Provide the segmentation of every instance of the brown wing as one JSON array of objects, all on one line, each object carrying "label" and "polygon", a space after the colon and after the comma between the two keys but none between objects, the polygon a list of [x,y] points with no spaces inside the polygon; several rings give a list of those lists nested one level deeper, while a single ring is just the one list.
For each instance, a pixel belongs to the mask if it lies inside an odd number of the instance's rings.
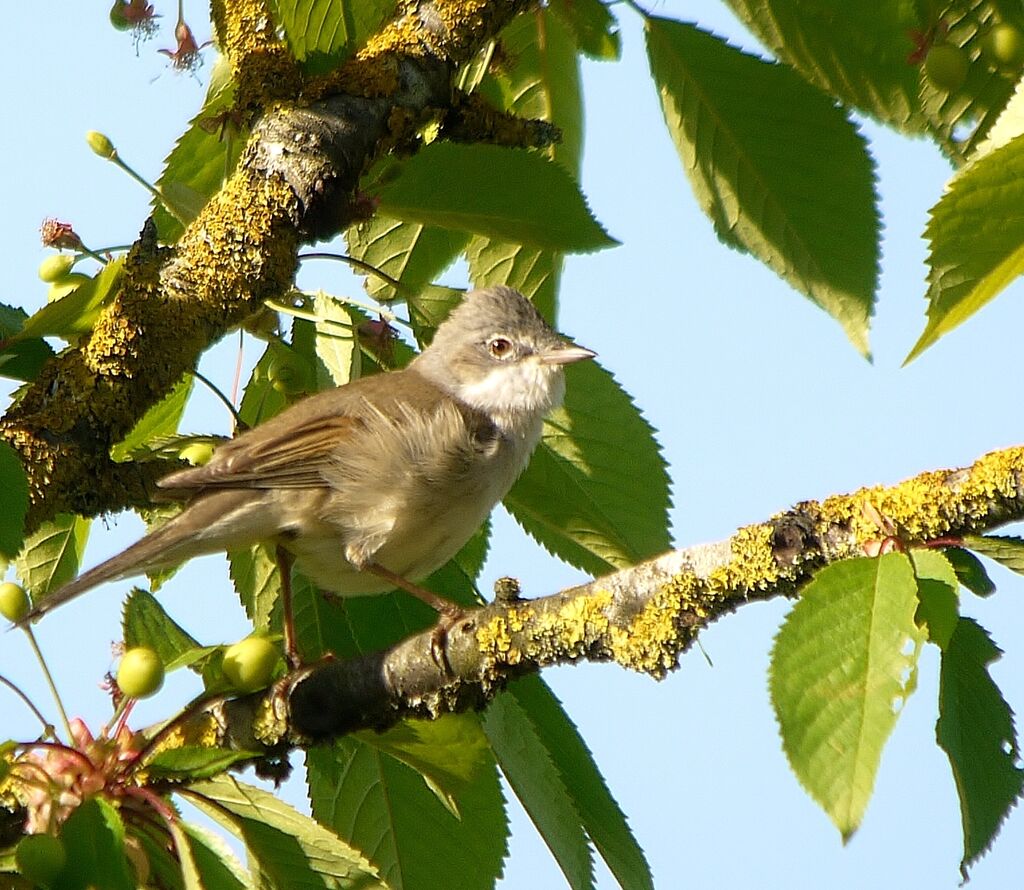
[{"label": "brown wing", "polygon": [[311,488],[326,486],[324,475],[336,460],[337,453],[355,445],[367,428],[367,418],[378,412],[393,413],[404,398],[396,398],[396,391],[412,396],[418,404],[433,404],[442,394],[417,373],[406,370],[361,379],[340,388],[310,396],[268,421],[217,448],[211,461],[204,466],[176,472],[160,480],[161,488],[181,490],[184,495],[205,489],[243,488]]}]

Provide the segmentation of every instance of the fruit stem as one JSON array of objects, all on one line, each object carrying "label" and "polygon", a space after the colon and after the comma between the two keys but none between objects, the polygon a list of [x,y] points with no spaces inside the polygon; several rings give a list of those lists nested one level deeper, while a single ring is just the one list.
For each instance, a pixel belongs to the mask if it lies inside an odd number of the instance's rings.
[{"label": "fruit stem", "polygon": [[244,428],[245,425],[237,410],[225,394],[209,379],[197,370],[190,370],[191,375],[207,386],[210,390],[225,406],[231,414],[236,427]]},{"label": "fruit stem", "polygon": [[0,675],[0,682],[5,685],[21,699],[39,720],[42,724],[44,729],[44,734],[56,739],[56,732],[53,724],[49,722],[37,707],[25,693],[14,683],[5,676]]},{"label": "fruit stem", "polygon": [[116,152],[110,160],[153,195],[155,199],[163,205],[169,213],[185,226],[189,222],[188,215],[178,208],[158,189],[146,180],[131,167]]},{"label": "fruit stem", "polygon": [[52,694],[59,712],[62,722],[66,731],[69,744],[73,744],[74,740],[68,717],[52,676],[45,659],[38,645],[31,627],[26,625],[23,629],[29,641],[31,647],[42,669],[44,676]]}]

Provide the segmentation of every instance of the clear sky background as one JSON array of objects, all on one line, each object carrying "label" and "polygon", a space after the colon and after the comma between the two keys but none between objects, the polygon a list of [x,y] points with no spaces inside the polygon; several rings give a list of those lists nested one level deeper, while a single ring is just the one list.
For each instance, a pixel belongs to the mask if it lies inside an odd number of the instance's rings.
[{"label": "clear sky background", "polygon": [[[882,283],[872,338],[874,365],[861,360],[832,320],[754,261],[720,245],[698,209],[666,131],[649,76],[639,18],[623,7],[623,61],[584,64],[587,130],[582,185],[598,217],[623,246],[594,255],[569,258],[562,287],[560,327],[599,354],[657,428],[674,484],[673,533],[679,547],[720,539],[799,500],[895,481],[924,470],[967,464],[988,450],[1021,443],[1019,360],[1022,291],[1019,284],[904,370],[900,363],[924,327],[924,224],[951,171],[936,149],[863,125],[877,164],[885,231]],[[745,607],[701,635],[713,667],[696,650],[685,657],[680,670],[660,684],[609,665],[562,668],[545,675],[583,732],[650,860],[658,888],[955,888],[959,885],[960,817],[948,763],[934,742],[938,661],[931,646],[921,659],[919,688],[907,705],[887,749],[864,824],[847,846],[788,770],[768,700],[766,669],[771,640],[790,605],[782,601]],[[0,234],[5,259],[0,301],[34,310],[45,302],[46,286],[37,279],[40,222],[47,215],[69,220],[91,247],[133,241],[147,214],[147,193],[91,153],[82,138],[89,128],[107,133],[128,163],[155,180],[164,157],[202,100],[213,58],[194,77],[173,73],[155,48],[173,46],[174,4],[162,2],[162,32],[136,54],[130,38],[107,24],[107,4],[6,4],[7,48],[0,58],[5,93]],[[36,631],[71,710],[97,726],[110,711],[97,684],[112,664],[108,642],[117,638],[124,583],[109,586],[50,616]],[[232,607],[221,557],[191,563],[160,595],[171,614],[205,642],[232,641],[248,630],[240,609]],[[963,611],[981,621],[1007,653],[992,671],[1012,707],[1024,708],[1024,579],[991,569],[1000,591],[986,602],[969,597]],[[543,595],[581,578],[524,538],[510,519],[498,517],[482,590],[504,573],[521,577],[527,595]],[[503,888],[558,888],[565,881],[526,817],[512,804],[513,835]],[[1024,887],[1024,817],[1014,811],[991,852],[971,872],[974,890]],[[20,634],[0,635],[0,669],[49,709],[45,689]],[[658,14],[691,18],[753,51],[757,46],[721,4],[665,2]],[[122,548],[141,528],[131,516],[96,522],[86,561],[90,565]],[[158,720],[195,691],[188,678],[173,678],[160,696],[136,710],[135,726]],[[362,291],[336,264],[320,264],[304,272],[302,284],[358,299]],[[0,701],[0,737],[30,738],[39,728],[13,696]],[[228,337],[201,366],[226,390],[231,386],[238,339]],[[225,411],[203,395],[183,426],[186,431],[225,431]],[[204,3],[190,1],[185,10],[200,39],[208,37]],[[251,364],[260,352],[250,345],[244,359]],[[600,887],[615,886],[601,869]],[[465,285],[455,270],[446,283]]]}]

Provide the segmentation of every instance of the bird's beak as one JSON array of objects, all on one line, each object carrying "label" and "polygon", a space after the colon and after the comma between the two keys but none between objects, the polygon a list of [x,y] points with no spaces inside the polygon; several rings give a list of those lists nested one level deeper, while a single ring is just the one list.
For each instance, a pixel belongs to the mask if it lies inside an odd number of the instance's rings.
[{"label": "bird's beak", "polygon": [[554,365],[566,365],[595,357],[598,353],[565,341],[558,345],[548,349],[541,353],[540,357],[543,364]]}]

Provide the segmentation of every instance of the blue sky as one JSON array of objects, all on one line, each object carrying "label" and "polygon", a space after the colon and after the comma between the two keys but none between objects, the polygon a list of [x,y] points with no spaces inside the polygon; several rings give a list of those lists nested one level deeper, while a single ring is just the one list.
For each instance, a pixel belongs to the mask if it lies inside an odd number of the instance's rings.
[{"label": "blue sky", "polygon": [[[1021,442],[1017,379],[1021,319],[1019,283],[905,370],[899,365],[924,326],[924,224],[951,170],[933,147],[863,126],[878,164],[885,229],[882,284],[872,338],[874,365],[860,359],[832,320],[754,261],[720,245],[699,212],[664,127],[649,76],[638,17],[623,8],[623,61],[584,64],[587,127],[582,184],[595,212],[622,247],[569,260],[562,288],[560,327],[597,352],[657,427],[673,480],[673,537],[679,546],[720,539],[793,503],[876,483],[892,483],[922,470],[966,464],[988,450]],[[960,819],[949,765],[933,741],[938,659],[926,651],[919,682],[884,756],[873,800],[861,829],[845,848],[826,817],[802,791],[785,763],[767,696],[767,654],[787,602],[748,606],[702,634],[713,667],[696,651],[662,684],[605,665],[562,668],[545,675],[583,732],[649,857],[659,888],[954,888],[959,884]],[[107,25],[105,4],[49,16],[34,4],[15,4],[7,13],[9,43],[0,65],[7,92],[3,163],[5,278],[0,301],[33,309],[45,302],[45,286],[37,280],[39,222],[48,215],[71,220],[88,243],[98,246],[132,241],[147,213],[147,194],[89,151],[82,137],[89,128],[107,132],[127,161],[152,179],[177,135],[200,104],[212,61],[194,77],[175,75],[153,48],[172,46],[173,9],[166,3],[163,32],[136,56],[130,40]],[[110,586],[49,617],[37,632],[72,710],[98,722],[108,707],[97,683],[112,662],[107,642],[118,637],[121,585]],[[171,613],[209,639],[233,640],[247,631],[239,610],[211,610],[206,594],[226,602],[222,560],[212,556],[187,567],[161,596]],[[1011,705],[1024,708],[1024,634],[1020,617],[1024,580],[993,570],[1001,590],[989,600],[964,604],[1007,652],[993,671]],[[509,519],[498,517],[483,589],[504,573],[521,577],[527,595],[543,595],[580,578],[528,541]],[[513,807],[512,851],[503,887],[560,887],[559,870],[526,818]],[[1024,882],[1024,819],[1014,812],[991,853],[972,870],[972,889],[1007,888]],[[0,670],[45,702],[45,693],[20,635],[11,634],[0,645]],[[703,24],[751,48],[755,44],[720,5],[664,3],[657,13],[682,18],[699,6]],[[122,517],[96,523],[86,562],[114,553],[138,533],[138,522]],[[335,264],[317,264],[303,282],[357,298],[360,290]],[[214,349],[202,368],[228,389],[236,355],[235,340]],[[224,430],[223,410],[201,397],[185,425],[191,431]],[[3,705],[3,737],[34,734],[33,720],[13,702]],[[160,718],[175,695],[183,701],[192,690],[175,680],[163,700],[139,707],[136,725]],[[186,9],[200,39],[208,36],[200,2]]]}]

